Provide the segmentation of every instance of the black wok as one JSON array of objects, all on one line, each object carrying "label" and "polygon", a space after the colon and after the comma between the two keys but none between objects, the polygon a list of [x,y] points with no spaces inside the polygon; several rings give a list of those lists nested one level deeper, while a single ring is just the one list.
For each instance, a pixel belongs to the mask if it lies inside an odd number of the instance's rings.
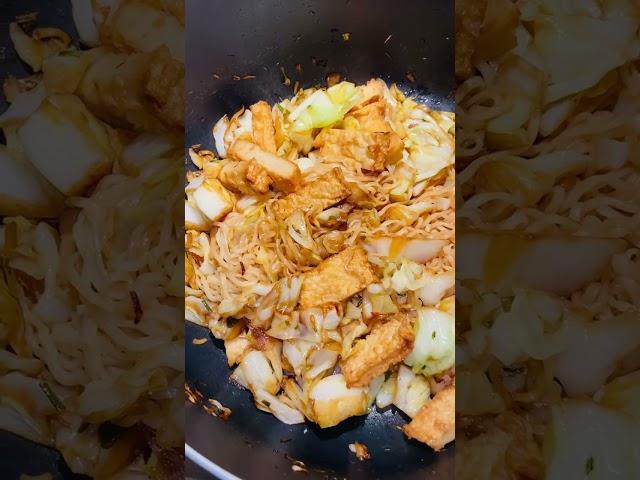
[{"label": "black wok", "polygon": [[[322,84],[329,72],[339,72],[343,78],[360,83],[374,76],[398,83],[405,91],[434,108],[453,111],[454,70],[453,23],[454,2],[450,0],[399,0],[392,2],[384,0],[287,1],[283,0],[228,1],[188,0],[187,5],[186,146],[197,144],[213,149],[211,127],[220,116],[232,113],[261,99],[271,102],[293,95],[292,87],[298,80],[303,87]],[[353,418],[334,428],[322,430],[312,425],[288,426],[254,407],[250,394],[231,384],[222,344],[212,339],[203,345],[192,345],[192,338],[209,336],[206,329],[188,324],[186,330],[186,382],[208,398],[215,398],[234,411],[228,421],[212,417],[197,405],[187,405],[186,412],[187,457],[220,478],[267,479],[293,478],[302,474],[292,472],[292,460],[302,461],[309,471],[306,478],[404,479],[453,478],[453,445],[437,454],[424,445],[406,439],[397,427],[407,420],[392,407],[365,417]],[[365,462],[359,462],[347,447],[356,440],[369,446],[372,459]],[[284,85],[282,68],[291,81],[291,86]],[[341,34],[349,32],[349,41]]]}]

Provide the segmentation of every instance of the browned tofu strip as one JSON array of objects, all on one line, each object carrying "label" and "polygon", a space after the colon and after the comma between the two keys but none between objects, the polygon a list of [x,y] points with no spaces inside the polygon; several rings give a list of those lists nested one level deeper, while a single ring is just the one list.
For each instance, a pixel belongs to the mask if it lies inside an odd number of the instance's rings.
[{"label": "browned tofu strip", "polygon": [[378,280],[372,264],[368,261],[366,252],[359,246],[352,246],[324,260],[313,270],[305,275],[299,301],[300,305],[303,309],[330,303],[339,302],[361,291],[368,285]]},{"label": "browned tofu strip", "polygon": [[384,84],[382,80],[378,79],[370,79],[364,87],[362,87],[361,98],[357,105],[364,105],[373,100],[381,99],[384,95]]},{"label": "browned tofu strip", "polygon": [[402,157],[403,143],[399,136],[394,132],[371,132],[351,130],[331,129],[325,129],[314,139],[314,147],[320,148],[320,155],[326,158],[341,161],[347,164],[355,162],[361,165],[363,169],[378,172],[382,171],[387,163],[395,163]]},{"label": "browned tofu strip", "polygon": [[348,387],[363,387],[368,385],[372,379],[386,372],[389,368],[403,360],[412,351],[415,335],[409,315],[401,313],[391,315],[384,323],[378,323],[365,338],[357,341],[348,357],[340,363]]},{"label": "browned tofu strip", "polygon": [[360,129],[370,132],[391,132],[392,130],[390,125],[386,118],[386,101],[381,99],[351,112],[351,115],[358,120]]},{"label": "browned tofu strip", "polygon": [[339,168],[335,168],[304,186],[299,190],[275,202],[274,207],[275,214],[278,219],[284,220],[298,209],[305,211],[314,210],[323,210],[334,205],[350,195],[350,189],[343,176],[342,172]]},{"label": "browned tofu strip", "polygon": [[224,186],[232,191],[240,193],[251,194],[253,193],[252,188],[246,183],[246,174],[248,162],[242,162],[225,159],[213,165],[210,169],[206,169],[205,171],[217,170],[217,177]]},{"label": "browned tofu strip", "polygon": [[272,183],[272,179],[264,168],[254,160],[248,163],[246,174],[246,179],[251,185],[254,190],[260,193],[266,193]]},{"label": "browned tofu strip", "polygon": [[478,39],[485,17],[488,1],[486,0],[458,0],[455,4],[455,27],[456,31],[455,40],[455,74],[458,79],[465,79],[471,76],[474,70],[473,63],[473,57],[478,43]]},{"label": "browned tofu strip", "polygon": [[289,192],[295,191],[301,183],[301,174],[297,165],[276,155],[262,149],[253,143],[245,140],[236,140],[228,151],[229,156],[239,160],[248,161],[254,160],[267,171],[266,172],[273,180],[275,188],[282,191]]},{"label": "browned tofu strip", "polygon": [[273,181],[264,168],[255,161],[238,161],[229,159],[225,159],[218,162],[206,164],[204,168],[205,174],[210,178],[218,178],[223,185],[231,191],[252,195],[256,192],[261,193],[266,193]]},{"label": "browned tofu strip", "polygon": [[455,385],[450,385],[441,391],[429,402],[421,408],[417,415],[413,418],[411,422],[404,427],[404,431],[407,436],[422,442],[428,445],[436,451],[440,450],[448,443],[455,439]]},{"label": "browned tofu strip", "polygon": [[264,101],[260,101],[250,107],[252,114],[252,121],[253,141],[260,147],[267,152],[274,154],[276,153],[275,128],[271,108],[268,103]]}]

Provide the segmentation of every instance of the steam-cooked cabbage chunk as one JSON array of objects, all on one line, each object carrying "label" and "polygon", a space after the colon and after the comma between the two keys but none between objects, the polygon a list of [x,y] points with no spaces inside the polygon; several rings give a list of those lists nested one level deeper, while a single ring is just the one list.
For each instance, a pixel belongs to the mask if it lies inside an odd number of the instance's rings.
[{"label": "steam-cooked cabbage chunk", "polygon": [[448,369],[453,366],[455,358],[455,320],[450,314],[434,308],[423,308],[418,311],[418,319],[416,323],[416,331],[414,347],[409,356],[405,359],[405,363],[413,368],[416,373],[422,373],[426,375],[432,375]]},{"label": "steam-cooked cabbage chunk", "polygon": [[455,147],[451,132],[455,124],[453,115],[449,113],[432,111],[427,108],[418,106],[413,100],[409,99],[404,101],[405,108],[414,107],[409,114],[403,125],[407,132],[407,136],[404,141],[404,146],[409,152],[409,160],[417,172],[415,180],[418,183],[438,175],[442,170],[454,163],[455,157],[454,153]]},{"label": "steam-cooked cabbage chunk", "polygon": [[271,413],[282,422],[289,425],[304,423],[305,419],[303,415],[300,412],[283,401],[282,400],[287,398],[282,395],[277,397],[259,389],[255,394],[256,406],[260,409]]},{"label": "steam-cooked cabbage chunk", "polygon": [[193,191],[193,198],[195,205],[204,215],[210,221],[216,221],[222,218],[233,209],[234,199],[232,194],[226,190],[218,180],[214,179],[205,179],[202,184]]},{"label": "steam-cooked cabbage chunk", "polygon": [[[461,256],[457,262],[457,277],[463,279],[476,279],[497,284],[509,284],[564,295],[570,294],[597,278],[609,263],[612,255],[623,250],[625,245],[624,240],[609,238],[599,238],[555,236],[524,237],[520,235],[506,233],[494,236],[482,233],[463,233],[458,235],[456,253]],[[555,261],[549,262],[550,257]]]},{"label": "steam-cooked cabbage chunk", "polygon": [[269,359],[265,353],[261,351],[253,350],[244,355],[242,360],[237,368],[234,372],[232,377],[241,384],[255,393],[262,390],[271,394],[275,395],[280,388],[280,382]]},{"label": "steam-cooked cabbage chunk", "polygon": [[584,323],[574,320],[569,322],[562,349],[557,356],[553,358],[554,375],[562,385],[564,390],[571,396],[585,395],[591,395],[605,383],[607,378],[614,372],[620,359],[636,350],[640,344],[640,325],[636,314],[627,314],[605,321],[599,321]]},{"label": "steam-cooked cabbage chunk", "polygon": [[185,199],[185,228],[191,230],[203,231],[208,229],[211,223],[207,220],[199,209],[191,205],[188,200]]},{"label": "steam-cooked cabbage chunk", "polygon": [[347,82],[342,82],[329,88],[325,91],[319,89],[306,98],[289,113],[289,120],[293,123],[291,128],[295,132],[303,132],[308,131],[314,128],[320,128],[328,126],[342,119],[345,114],[352,106],[355,99],[357,99],[357,90],[354,84]]},{"label": "steam-cooked cabbage chunk", "polygon": [[116,139],[114,132],[91,113],[80,99],[72,95],[52,95],[41,104],[37,111],[27,118],[18,130],[18,135],[27,159],[52,184],[60,191],[68,196],[80,194],[110,171],[113,162],[117,154]]},{"label": "steam-cooked cabbage chunk", "polygon": [[20,215],[30,217],[52,217],[57,215],[62,207],[62,197],[41,175],[38,171],[29,164],[13,158],[4,146],[0,145],[0,215],[9,216],[15,216]]},{"label": "steam-cooked cabbage chunk", "polygon": [[311,390],[309,396],[313,415],[315,420],[322,429],[336,425],[349,417],[365,414],[368,409],[368,403],[367,390],[364,388],[348,388],[343,374],[336,374],[324,378],[315,384]]},{"label": "steam-cooked cabbage chunk", "polygon": [[549,84],[546,95],[546,104],[593,86],[609,72],[637,55],[637,26],[640,15],[640,9],[636,0],[606,0],[598,2],[559,2],[551,0],[543,0],[536,2],[531,2],[531,6],[524,19],[532,24],[533,44],[549,76]]},{"label": "steam-cooked cabbage chunk", "polygon": [[400,409],[410,417],[414,418],[422,408],[430,399],[430,386],[427,378],[422,375],[413,373],[408,367],[401,365],[398,370],[395,389],[393,399],[393,404]]},{"label": "steam-cooked cabbage chunk", "polygon": [[552,408],[552,422],[545,436],[546,454],[546,478],[566,478],[625,479],[638,478],[640,463],[637,450],[639,439],[637,424],[621,413],[608,409],[589,401],[567,401]]}]

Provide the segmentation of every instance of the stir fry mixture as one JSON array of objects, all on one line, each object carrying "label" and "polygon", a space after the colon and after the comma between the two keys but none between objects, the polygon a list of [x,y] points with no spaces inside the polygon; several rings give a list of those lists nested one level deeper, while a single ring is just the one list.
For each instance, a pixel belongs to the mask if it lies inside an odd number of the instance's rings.
[{"label": "stir fry mixture", "polygon": [[[75,46],[66,32],[56,28],[37,28],[37,14],[22,16],[10,25],[10,33],[17,54],[34,72],[29,78],[6,78],[2,88],[10,106],[0,117],[6,145],[0,146],[0,308],[0,428],[59,450],[72,470],[98,479],[129,478],[137,474],[152,478],[183,478],[183,349],[182,294],[182,257],[175,247],[182,235],[181,186],[182,178],[182,61],[157,29],[182,28],[181,2],[164,2],[166,9],[150,2],[124,1],[110,2],[71,2],[82,49]],[[142,17],[156,19],[142,27],[130,20]]]},{"label": "stir fry mixture", "polygon": [[542,0],[456,1],[456,33],[458,206],[457,367],[461,380],[458,395],[457,479],[521,478],[613,478],[612,466],[620,478],[637,478],[639,469],[637,446],[640,364],[640,222],[639,119],[640,109],[640,8],[635,0],[612,0],[579,2]]},{"label": "stir fry mixture", "polygon": [[198,169],[188,173],[185,203],[185,260],[186,320],[208,327],[216,338],[223,339],[233,380],[253,393],[256,407],[291,425],[310,420],[324,428],[334,426],[349,417],[366,414],[371,408],[395,405],[411,419],[403,431],[438,450],[454,438],[454,115],[433,111],[404,96],[398,88],[375,79],[360,87],[345,81],[323,89],[309,88],[271,107],[264,100],[219,121],[212,127],[217,154],[193,146],[189,156]]}]

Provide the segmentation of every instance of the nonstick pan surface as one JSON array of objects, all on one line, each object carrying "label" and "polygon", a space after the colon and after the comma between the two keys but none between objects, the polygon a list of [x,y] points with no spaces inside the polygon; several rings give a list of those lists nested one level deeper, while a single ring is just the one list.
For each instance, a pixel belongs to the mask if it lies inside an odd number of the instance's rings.
[{"label": "nonstick pan surface", "polygon": [[[406,92],[435,109],[453,110],[454,73],[453,16],[454,1],[450,0],[407,0],[390,2],[383,0],[288,1],[276,0],[230,2],[205,0],[187,0],[186,146],[197,144],[213,149],[211,128],[218,118],[262,99],[272,103],[293,95],[292,87],[297,80],[302,87],[324,84],[327,73],[338,72],[346,79],[360,84],[375,76],[396,83]],[[362,417],[352,418],[333,428],[323,430],[311,425],[288,426],[255,408],[250,394],[231,384],[222,342],[215,341],[204,328],[189,324],[186,328],[186,378],[188,384],[208,398],[215,398],[234,412],[227,421],[212,417],[198,405],[188,404],[186,412],[187,457],[219,477],[263,480],[293,478],[306,475],[292,471],[293,460],[302,461],[308,470],[307,478],[399,479],[453,478],[453,445],[437,454],[424,445],[408,440],[398,428],[408,420],[393,407]],[[347,447],[355,441],[367,444],[372,458],[364,462],[359,462]],[[211,340],[201,346],[192,344],[193,339],[207,336]],[[283,71],[292,83],[288,86],[283,84]]]}]

